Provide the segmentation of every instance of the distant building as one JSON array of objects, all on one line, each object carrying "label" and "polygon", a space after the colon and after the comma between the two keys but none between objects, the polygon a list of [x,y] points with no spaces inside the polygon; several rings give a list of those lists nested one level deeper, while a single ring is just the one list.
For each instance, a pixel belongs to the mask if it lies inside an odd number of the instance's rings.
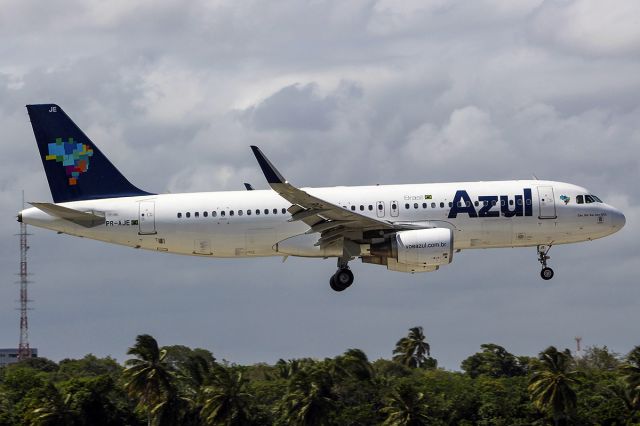
[{"label": "distant building", "polygon": [[[12,348],[6,349],[0,348],[0,367],[4,367],[4,366],[18,362],[18,348]],[[37,357],[37,349],[32,347],[31,351],[33,359]]]}]

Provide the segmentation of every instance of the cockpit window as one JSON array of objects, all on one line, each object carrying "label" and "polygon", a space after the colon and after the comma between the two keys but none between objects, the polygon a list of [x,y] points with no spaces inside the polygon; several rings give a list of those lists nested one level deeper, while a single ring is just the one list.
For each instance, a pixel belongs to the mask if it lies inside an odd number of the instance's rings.
[{"label": "cockpit window", "polygon": [[590,195],[585,195],[585,202],[588,203],[593,203],[594,201],[593,197]]},{"label": "cockpit window", "polygon": [[582,204],[584,203],[584,199],[583,195],[578,195],[576,198],[577,205],[578,204]]},{"label": "cockpit window", "polygon": [[592,195],[593,199],[597,202],[603,203],[603,201],[598,197],[594,195]]}]

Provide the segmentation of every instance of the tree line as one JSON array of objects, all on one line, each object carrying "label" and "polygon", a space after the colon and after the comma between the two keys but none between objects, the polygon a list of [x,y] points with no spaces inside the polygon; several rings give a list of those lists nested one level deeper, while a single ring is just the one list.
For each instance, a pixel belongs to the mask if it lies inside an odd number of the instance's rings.
[{"label": "tree line", "polygon": [[320,360],[308,358],[281,360],[274,364],[239,365],[217,360],[209,350],[176,345],[160,347],[152,335],[138,335],[123,366],[110,357],[99,358],[90,354],[81,359],[65,359],[57,363],[43,358],[32,358],[0,369],[0,425],[195,425],[547,425],[640,425],[640,345],[624,357],[604,347],[589,347],[578,359],[567,349],[547,348],[536,357],[516,356],[497,344],[483,344],[478,352],[464,359],[459,372],[440,369],[421,327],[414,327],[396,343],[391,360],[381,359],[371,362],[363,351],[350,348],[337,357]]}]

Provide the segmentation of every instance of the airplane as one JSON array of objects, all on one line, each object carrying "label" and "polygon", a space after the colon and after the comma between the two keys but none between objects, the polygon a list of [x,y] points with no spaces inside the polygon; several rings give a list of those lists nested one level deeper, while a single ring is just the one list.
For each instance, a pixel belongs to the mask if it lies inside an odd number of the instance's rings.
[{"label": "airplane", "polygon": [[145,250],[215,258],[246,258],[266,256],[325,258],[337,258],[337,270],[330,278],[330,288],[342,292],[355,281],[348,263],[358,258],[364,263],[386,266],[387,270],[409,273],[434,271],[452,262],[454,254],[462,250],[509,247],[536,247],[543,280],[550,280],[555,272],[548,266],[549,250],[555,245],[594,240],[618,232],[625,224],[625,215],[583,187],[561,182],[541,180],[525,180],[299,188],[288,182],[257,146],[251,148],[271,190],[157,194],[139,189],[128,181],[57,104],[26,105],[54,203],[31,202],[32,207],[19,212],[18,221],[57,232]]}]

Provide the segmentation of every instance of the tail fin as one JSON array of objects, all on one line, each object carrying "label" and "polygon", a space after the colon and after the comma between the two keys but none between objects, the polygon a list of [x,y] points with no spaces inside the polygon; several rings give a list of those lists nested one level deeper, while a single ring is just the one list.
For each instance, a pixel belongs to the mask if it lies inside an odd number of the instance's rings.
[{"label": "tail fin", "polygon": [[60,107],[54,104],[42,104],[40,105],[27,105],[28,112],[54,202],[57,203],[80,200],[147,195],[151,194],[141,190],[130,183],[100,151],[97,147],[77,126]]}]

